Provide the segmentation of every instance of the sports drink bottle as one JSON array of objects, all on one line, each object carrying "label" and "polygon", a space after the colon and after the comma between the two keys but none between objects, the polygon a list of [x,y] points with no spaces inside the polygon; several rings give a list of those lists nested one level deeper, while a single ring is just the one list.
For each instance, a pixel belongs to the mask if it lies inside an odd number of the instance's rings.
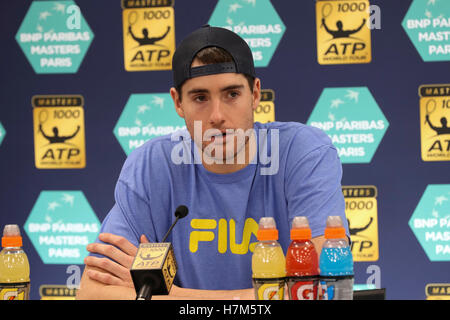
[{"label": "sports drink bottle", "polygon": [[307,218],[303,216],[294,217],[290,234],[291,242],[286,254],[286,275],[288,286],[289,300],[318,300],[319,269],[319,261],[317,252],[314,245],[311,240],[311,231]]},{"label": "sports drink bottle", "polygon": [[321,250],[319,266],[320,270],[321,299],[326,300],[353,300],[353,284],[354,278],[353,263],[353,259],[351,251],[342,221],[339,216],[328,216],[325,231],[325,241]]},{"label": "sports drink bottle", "polygon": [[30,280],[30,269],[27,256],[21,247],[22,247],[22,239],[18,225],[6,225],[4,228],[2,240],[2,250],[0,253],[0,300],[29,300]]},{"label": "sports drink bottle", "polygon": [[252,277],[256,300],[284,300],[285,274],[285,257],[282,248],[278,242],[278,232],[275,221],[272,217],[262,217],[259,222],[259,228],[257,234],[258,242],[255,247],[252,258]]}]

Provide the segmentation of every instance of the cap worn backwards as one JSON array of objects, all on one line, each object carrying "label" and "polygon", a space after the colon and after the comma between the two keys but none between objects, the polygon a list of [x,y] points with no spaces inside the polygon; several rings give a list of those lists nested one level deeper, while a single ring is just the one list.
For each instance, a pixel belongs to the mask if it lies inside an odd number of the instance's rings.
[{"label": "cap worn backwards", "polygon": [[[235,33],[227,29],[206,25],[189,34],[179,45],[174,54],[172,64],[174,84],[175,88],[181,86],[183,82],[191,78],[208,75],[223,73],[242,73],[256,78],[252,53],[247,43],[239,36]],[[208,47],[218,47],[223,49],[229,53],[232,57],[234,62],[211,64],[191,68],[191,65],[198,52]]]}]

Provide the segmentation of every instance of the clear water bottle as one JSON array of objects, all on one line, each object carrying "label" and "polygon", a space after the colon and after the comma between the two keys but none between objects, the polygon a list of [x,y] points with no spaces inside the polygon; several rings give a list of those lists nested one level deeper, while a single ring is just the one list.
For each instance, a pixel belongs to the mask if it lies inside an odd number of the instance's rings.
[{"label": "clear water bottle", "polygon": [[325,232],[325,241],[321,251],[319,263],[320,272],[321,300],[353,300],[353,284],[354,280],[353,259],[351,251],[342,221],[340,216],[328,216]]}]

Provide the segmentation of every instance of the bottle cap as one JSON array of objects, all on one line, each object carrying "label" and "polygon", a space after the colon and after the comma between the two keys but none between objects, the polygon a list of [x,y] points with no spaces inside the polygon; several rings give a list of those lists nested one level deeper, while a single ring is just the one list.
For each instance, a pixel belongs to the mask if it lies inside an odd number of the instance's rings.
[{"label": "bottle cap", "polygon": [[346,238],[345,229],[343,226],[343,224],[342,220],[340,216],[329,216],[326,223],[325,234],[324,234],[326,239],[337,239]]},{"label": "bottle cap", "polygon": [[260,219],[259,223],[259,227],[257,233],[257,239],[260,240],[278,240],[278,231],[276,227],[276,223],[273,217],[264,217]]},{"label": "bottle cap", "polygon": [[312,235],[311,234],[311,230],[309,226],[309,223],[307,218],[303,216],[298,216],[293,219],[292,226],[290,234],[291,240],[306,240],[311,239]]},{"label": "bottle cap", "polygon": [[10,224],[12,225],[5,225],[3,232],[2,243],[2,247],[21,247],[22,245],[22,238],[20,232],[19,226],[14,224]]}]

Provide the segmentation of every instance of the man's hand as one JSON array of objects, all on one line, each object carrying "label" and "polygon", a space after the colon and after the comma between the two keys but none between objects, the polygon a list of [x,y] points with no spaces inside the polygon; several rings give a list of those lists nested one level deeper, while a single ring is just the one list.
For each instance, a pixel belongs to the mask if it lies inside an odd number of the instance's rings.
[{"label": "man's hand", "polygon": [[[99,239],[107,244],[93,243],[88,245],[87,249],[89,252],[103,255],[109,258],[101,258],[90,256],[86,257],[84,261],[87,266],[103,270],[99,271],[91,269],[87,270],[87,275],[92,279],[107,285],[121,286],[134,288],[133,282],[130,273],[130,269],[135,256],[137,252],[137,248],[125,238],[123,237],[108,233],[103,233],[99,235]],[[147,243],[149,242],[143,234],[140,239],[141,243]]]},{"label": "man's hand", "polygon": [[[132,279],[131,280],[130,270],[132,263],[137,252],[137,248],[125,238],[117,235],[106,233],[101,233],[98,238],[106,244],[94,243],[90,244],[86,247],[89,252],[103,255],[108,258],[99,258],[91,256],[86,257],[84,261],[86,266],[77,295],[77,299],[134,299],[136,296]],[[169,295],[159,296],[153,296],[152,299],[188,299],[192,300],[211,299],[227,300],[236,299],[254,299],[254,293],[253,288],[237,290],[202,290],[183,288],[173,285]],[[149,242],[143,234],[140,239],[141,244]]]}]

